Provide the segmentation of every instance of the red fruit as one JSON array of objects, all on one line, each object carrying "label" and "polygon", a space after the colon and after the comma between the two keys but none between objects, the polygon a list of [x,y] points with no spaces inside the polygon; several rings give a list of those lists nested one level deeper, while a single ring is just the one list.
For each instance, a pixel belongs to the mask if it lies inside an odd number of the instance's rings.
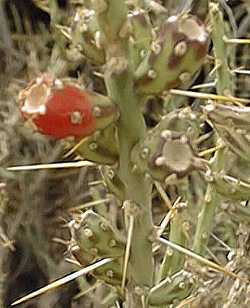
[{"label": "red fruit", "polygon": [[46,74],[34,81],[24,90],[20,93],[21,107],[21,111],[24,118],[34,124],[37,130],[43,134],[52,136],[58,139],[68,137],[85,137],[96,131],[96,119],[93,114],[91,100],[89,93],[72,84],[68,85],[64,85],[58,80],[56,80]]}]

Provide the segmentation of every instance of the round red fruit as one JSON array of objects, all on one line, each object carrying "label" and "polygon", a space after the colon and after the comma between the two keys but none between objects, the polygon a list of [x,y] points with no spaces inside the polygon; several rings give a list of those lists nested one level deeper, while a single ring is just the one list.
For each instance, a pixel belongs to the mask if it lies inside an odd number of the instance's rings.
[{"label": "round red fruit", "polygon": [[96,120],[92,113],[92,108],[91,99],[87,91],[82,90],[77,86],[70,84],[63,84],[60,80],[54,79],[47,75],[44,75],[34,81],[24,90],[20,93],[21,107],[21,111],[24,118],[34,124],[37,130],[43,134],[51,136],[58,139],[69,137],[84,137],[92,134],[96,129]]}]

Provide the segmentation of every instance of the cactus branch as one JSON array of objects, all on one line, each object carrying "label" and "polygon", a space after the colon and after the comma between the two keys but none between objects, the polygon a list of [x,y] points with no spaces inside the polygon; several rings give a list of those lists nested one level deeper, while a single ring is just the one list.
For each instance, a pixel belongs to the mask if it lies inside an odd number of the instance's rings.
[{"label": "cactus branch", "polygon": [[[130,161],[130,153],[132,148],[139,139],[144,137],[146,133],[146,128],[134,90],[132,63],[129,52],[129,28],[127,22],[127,7],[125,1],[119,0],[103,0],[101,1],[92,1],[96,13],[99,26],[105,42],[107,63],[104,78],[108,93],[111,99],[117,103],[120,109],[120,118],[118,122],[118,135],[120,148],[119,175],[125,186],[125,197],[133,203],[135,211],[138,213],[134,218],[134,226],[130,254],[130,266],[132,277],[132,284],[136,287],[142,288],[151,286],[153,278],[153,266],[152,243],[148,240],[153,228],[151,209],[151,182],[141,173],[134,171],[133,167]],[[143,260],[140,256],[143,250],[144,256]],[[142,305],[141,301],[137,299],[137,304]]]},{"label": "cactus branch", "polygon": [[[161,279],[165,279],[164,278],[176,273],[177,272],[181,269],[184,263],[184,259],[183,255],[178,252],[171,249],[169,249],[166,253],[164,257],[163,261],[161,265]],[[169,236],[170,240],[180,245],[185,246],[186,242],[186,238],[184,233],[183,230],[183,214],[181,213],[177,213],[171,221],[170,234]]]},{"label": "cactus branch", "polygon": [[[211,2],[209,6],[210,17],[212,24],[212,32],[213,48],[215,57],[216,75],[217,80],[216,85],[217,94],[222,95],[231,96],[233,91],[232,86],[232,78],[230,70],[228,64],[228,59],[227,54],[225,57],[225,44],[223,40],[224,34],[224,26],[222,14],[219,9],[218,5],[212,2]],[[193,248],[195,252],[201,254],[205,253],[205,249],[211,232],[214,219],[215,211],[219,204],[220,198],[214,187],[212,183],[208,183],[206,194],[205,194],[203,207],[198,218],[197,226],[195,235]],[[220,149],[215,153],[211,168],[217,170],[219,167],[219,159],[220,161],[220,165],[223,161],[224,149]],[[216,141],[218,146],[219,140]]]},{"label": "cactus branch", "polygon": [[228,56],[224,54],[226,49],[225,47],[225,43],[223,39],[225,35],[224,32],[224,28],[225,28],[222,14],[219,9],[219,5],[211,2],[209,6],[210,16],[212,24],[212,38],[214,46],[215,64],[217,67],[216,73],[217,79],[217,93],[221,95],[232,95],[232,78],[230,70],[228,64]]},{"label": "cactus branch", "polygon": [[203,254],[205,252],[207,243],[210,235],[210,231],[212,227],[212,223],[214,218],[215,210],[217,206],[219,201],[219,197],[213,186],[209,183],[207,189],[203,202],[201,211],[199,215],[194,240],[193,246],[193,250],[197,253]]}]

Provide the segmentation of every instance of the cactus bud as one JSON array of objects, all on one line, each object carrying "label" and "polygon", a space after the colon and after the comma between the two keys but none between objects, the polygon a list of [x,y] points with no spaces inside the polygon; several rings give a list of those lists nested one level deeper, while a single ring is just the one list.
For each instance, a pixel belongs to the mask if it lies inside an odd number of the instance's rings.
[{"label": "cactus bud", "polygon": [[160,29],[156,41],[151,45],[158,46],[156,53],[154,47],[138,68],[136,73],[137,87],[139,93],[148,95],[161,93],[162,91],[170,89],[188,81],[201,66],[207,53],[209,37],[204,25],[199,19],[191,15],[182,15],[178,16],[170,16]]},{"label": "cactus bud", "polygon": [[58,139],[69,137],[74,137],[78,138],[88,136],[94,133],[96,130],[104,128],[113,122],[118,118],[118,110],[116,105],[111,102],[108,98],[83,89],[73,84],[65,84],[58,79],[54,79],[50,76],[45,74],[30,83],[28,87],[21,92],[19,97],[21,105],[21,111],[24,118],[30,121],[33,125],[40,133],[51,136]]}]

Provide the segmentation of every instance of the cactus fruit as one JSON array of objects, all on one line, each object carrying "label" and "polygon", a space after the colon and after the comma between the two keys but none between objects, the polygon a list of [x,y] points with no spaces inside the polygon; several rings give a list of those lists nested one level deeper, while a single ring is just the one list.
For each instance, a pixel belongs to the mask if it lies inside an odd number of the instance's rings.
[{"label": "cactus fruit", "polygon": [[117,106],[111,102],[108,98],[90,91],[84,90],[73,84],[65,84],[59,80],[45,74],[30,83],[27,88],[21,92],[19,98],[21,105],[21,110],[23,117],[31,123],[40,133],[51,136],[58,139],[69,137],[79,138],[91,135],[98,130],[106,127],[117,119],[119,114]]},{"label": "cactus fruit", "polygon": [[196,73],[203,63],[207,53],[209,40],[207,31],[203,23],[194,16],[190,15],[182,15],[169,17],[165,23],[161,26],[158,34],[156,40],[152,43],[151,50],[139,66],[136,72],[136,79],[137,89],[140,94],[152,95],[161,93],[162,91],[170,89],[191,80],[192,76]]},{"label": "cactus fruit", "polygon": [[[177,123],[181,121],[178,117],[182,119],[182,126],[186,127],[188,132],[192,130],[190,123],[188,128],[188,124],[192,121],[186,118],[186,122],[182,117],[186,114],[182,113],[174,112],[162,118],[160,122],[148,135],[144,141],[134,147],[132,154],[132,160],[135,165],[146,173],[150,174],[155,180],[162,181],[168,181],[174,178],[177,180],[183,178],[190,172],[196,169],[206,171],[206,166],[203,160],[196,154],[189,138],[186,132],[182,130],[178,132]],[[187,113],[187,117],[192,115]]]}]

